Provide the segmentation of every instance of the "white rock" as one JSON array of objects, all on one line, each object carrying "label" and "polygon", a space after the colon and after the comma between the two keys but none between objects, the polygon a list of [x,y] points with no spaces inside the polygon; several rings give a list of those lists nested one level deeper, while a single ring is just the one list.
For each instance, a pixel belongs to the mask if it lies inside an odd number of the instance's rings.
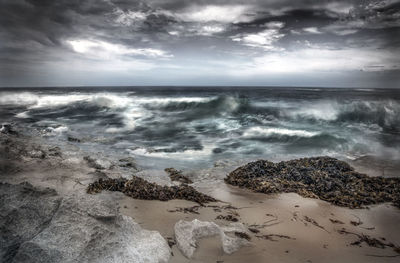
[{"label": "white rock", "polygon": [[222,247],[225,253],[230,254],[236,251],[241,247],[249,244],[249,241],[235,236],[229,236],[225,233],[234,232],[240,232],[247,233],[246,228],[240,223],[235,223],[230,225],[226,227],[221,227],[213,222],[201,221],[195,218],[192,222],[188,221],[181,220],[176,223],[174,227],[175,235],[176,240],[178,249],[188,258],[191,258],[196,249],[197,245],[197,241],[202,238],[207,237],[218,235],[221,237]]},{"label": "white rock", "polygon": [[246,239],[235,237],[228,236],[226,233],[233,233],[235,232],[248,233],[248,231],[245,226],[241,223],[236,222],[224,227],[221,227],[222,233],[223,234],[221,237],[222,241],[223,249],[225,253],[230,254],[236,251],[241,247],[249,244],[250,243]]},{"label": "white rock", "polygon": [[[124,262],[167,262],[170,257],[170,249],[164,238],[157,232],[143,229],[129,217],[120,214],[115,197],[108,193],[93,195],[83,194],[66,196],[62,199],[52,190],[40,191],[29,185],[0,185],[0,193],[3,198],[10,200],[7,204],[1,202],[0,211],[11,211],[6,214],[6,223],[14,221],[20,225],[9,224],[4,226],[14,232],[12,236],[0,234],[0,242],[7,250],[0,249],[0,261],[5,258],[7,262],[63,262],[67,263],[78,262],[111,262],[115,263]],[[27,190],[29,197],[24,199]],[[12,238],[16,235],[20,237],[18,239]]]}]

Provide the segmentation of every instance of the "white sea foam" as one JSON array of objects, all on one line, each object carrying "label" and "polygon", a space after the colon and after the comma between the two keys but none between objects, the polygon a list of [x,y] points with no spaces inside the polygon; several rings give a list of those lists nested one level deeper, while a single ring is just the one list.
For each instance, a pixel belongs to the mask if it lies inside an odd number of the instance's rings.
[{"label": "white sea foam", "polygon": [[291,136],[308,137],[312,137],[317,135],[321,133],[317,132],[313,132],[302,130],[293,130],[281,128],[272,128],[256,127],[252,127],[244,132],[243,136],[246,137],[267,137],[273,135]]},{"label": "white sea foam", "polygon": [[58,127],[53,129],[52,132],[57,133],[62,133],[68,131],[68,127],[64,126],[60,126]]},{"label": "white sea foam", "polygon": [[165,152],[153,151],[148,149],[142,148],[138,148],[134,150],[128,149],[127,150],[130,154],[142,156],[154,157],[161,158],[166,158],[182,160],[198,160],[202,158],[206,158],[212,154],[212,150],[216,147],[212,144],[207,144],[203,146],[203,149],[199,150],[187,150],[180,152]]},{"label": "white sea foam", "polygon": [[301,105],[301,108],[291,111],[290,115],[295,116],[310,117],[319,120],[331,121],[336,119],[339,113],[338,108],[340,107],[336,104],[338,103],[331,102],[324,101],[315,103],[310,103],[307,105]]},{"label": "white sea foam", "polygon": [[145,112],[143,111],[138,107],[136,107],[132,106],[119,113],[123,119],[124,127],[120,128],[115,127],[111,127],[107,129],[106,130],[107,133],[115,133],[133,130],[136,126],[136,121],[141,118],[145,115]]},{"label": "white sea foam", "polygon": [[29,92],[15,93],[10,93],[2,93],[0,97],[0,104],[3,105],[9,104],[18,105],[26,105],[29,109],[44,108],[48,108],[67,105],[72,103],[81,102],[86,102],[95,104],[99,106],[103,106],[113,108],[123,107],[129,105],[134,101],[131,98],[124,96],[126,94],[117,95],[110,93],[82,94],[65,94],[43,95],[39,93],[37,94]]},{"label": "white sea foam", "polygon": [[31,105],[37,103],[38,97],[38,96],[34,94],[29,92],[15,93],[5,92],[1,92],[0,95],[0,105]]},{"label": "white sea foam", "polygon": [[190,103],[191,102],[198,102],[196,103],[203,102],[207,102],[216,98],[202,97],[179,97],[171,98],[151,97],[147,98],[141,97],[133,97],[135,103],[144,104],[159,104],[164,105],[173,102],[181,103],[182,102]]},{"label": "white sea foam", "polygon": [[68,131],[68,128],[69,127],[61,125],[63,126],[55,127],[57,128],[51,127],[52,126],[46,128],[46,134],[43,135],[46,136],[58,136]]}]

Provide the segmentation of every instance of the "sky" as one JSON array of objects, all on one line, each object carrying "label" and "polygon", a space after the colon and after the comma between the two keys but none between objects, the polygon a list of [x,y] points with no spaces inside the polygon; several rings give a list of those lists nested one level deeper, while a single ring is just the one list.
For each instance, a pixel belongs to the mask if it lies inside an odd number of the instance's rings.
[{"label": "sky", "polygon": [[400,0],[365,1],[249,0],[245,1],[227,0],[157,0],[139,1],[117,0],[0,0],[0,87],[27,86],[106,86],[181,85],[201,86],[206,85],[224,85],[350,87],[400,88]]}]

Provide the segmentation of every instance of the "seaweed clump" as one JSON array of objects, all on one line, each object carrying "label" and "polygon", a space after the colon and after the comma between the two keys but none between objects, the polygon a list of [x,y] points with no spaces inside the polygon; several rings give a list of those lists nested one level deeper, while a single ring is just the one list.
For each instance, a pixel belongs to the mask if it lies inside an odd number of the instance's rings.
[{"label": "seaweed clump", "polygon": [[92,194],[101,192],[102,190],[117,191],[124,193],[126,195],[136,199],[168,201],[174,199],[181,199],[196,202],[200,204],[218,201],[215,199],[205,194],[199,192],[192,187],[185,184],[177,186],[163,186],[149,182],[137,176],[133,176],[130,180],[122,178],[116,179],[100,179],[90,184],[87,189],[87,193]]},{"label": "seaweed clump", "polygon": [[165,168],[164,171],[169,174],[169,178],[170,177],[172,181],[176,181],[180,182],[184,184],[192,184],[193,182],[186,176],[182,174],[182,171],[174,169],[175,168]]},{"label": "seaweed clump", "polygon": [[371,177],[357,172],[347,163],[330,157],[315,157],[311,158],[304,158],[276,163],[264,160],[252,162],[238,168],[230,173],[224,180],[229,184],[250,189],[256,192],[267,193],[283,193],[294,192],[304,197],[317,198],[321,199],[336,205],[352,208],[360,208],[369,205],[386,202],[392,202],[395,206],[400,207],[400,178]]}]

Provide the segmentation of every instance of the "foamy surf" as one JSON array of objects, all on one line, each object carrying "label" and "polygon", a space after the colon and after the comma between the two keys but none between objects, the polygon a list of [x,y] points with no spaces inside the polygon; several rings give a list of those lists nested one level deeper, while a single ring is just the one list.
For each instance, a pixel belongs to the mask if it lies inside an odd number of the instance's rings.
[{"label": "foamy surf", "polygon": [[32,91],[20,90],[0,92],[0,108],[2,115],[7,117],[4,121],[19,122],[28,129],[36,129],[53,140],[68,141],[68,136],[76,137],[76,142],[108,152],[134,149],[130,154],[147,158],[188,161],[194,163],[206,160],[212,163],[220,159],[249,159],[263,157],[273,159],[277,156],[294,156],[328,154],[340,157],[353,154],[360,156],[371,154],[399,156],[400,142],[398,135],[400,131],[400,95],[397,97],[390,93],[337,90],[333,93],[325,88],[317,92],[308,90],[283,89],[235,88],[223,90],[183,88],[176,90],[149,89],[119,88],[118,92],[110,88],[99,91],[87,89],[69,91],[68,89],[51,89]]},{"label": "foamy surf", "polygon": [[302,130],[293,130],[281,128],[272,128],[256,127],[252,127],[244,132],[243,135],[245,137],[261,137],[265,136],[267,137],[272,135],[287,136],[310,137],[312,137],[321,134],[318,132],[313,132]]}]

